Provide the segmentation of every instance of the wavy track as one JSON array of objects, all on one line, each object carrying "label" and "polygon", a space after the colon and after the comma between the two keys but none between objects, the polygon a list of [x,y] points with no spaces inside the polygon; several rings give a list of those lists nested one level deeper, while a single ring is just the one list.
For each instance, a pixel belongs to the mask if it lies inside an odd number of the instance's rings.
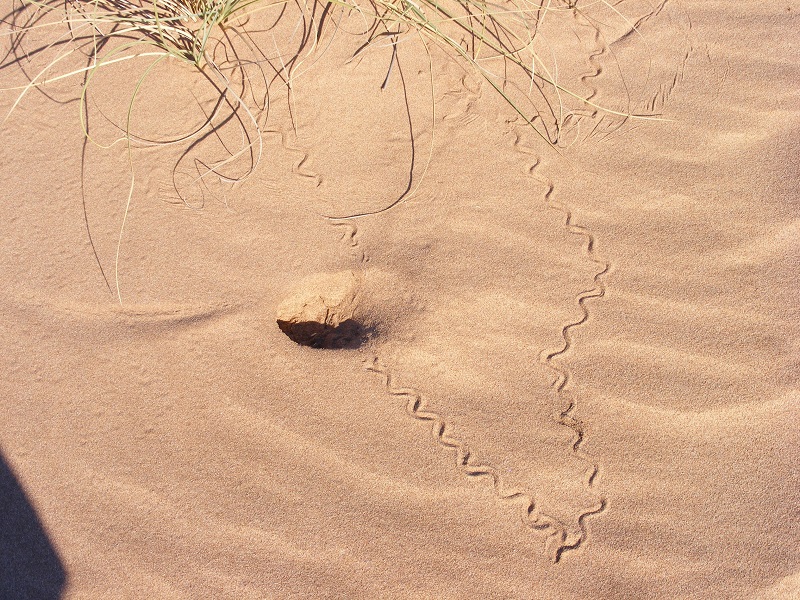
[{"label": "wavy track", "polygon": [[[556,420],[572,433],[571,454],[586,465],[584,484],[587,490],[592,490],[601,468],[595,459],[582,449],[586,432],[584,424],[575,414],[577,405],[569,390],[572,374],[570,367],[562,359],[573,347],[572,332],[589,321],[590,314],[587,302],[605,297],[606,289],[605,278],[613,266],[596,252],[596,236],[586,227],[575,223],[572,208],[554,197],[555,186],[549,178],[539,174],[542,161],[533,148],[521,144],[521,135],[517,132],[513,146],[516,152],[533,157],[533,162],[525,165],[525,173],[545,187],[544,199],[547,206],[562,215],[564,230],[585,240],[584,255],[598,267],[592,279],[592,287],[579,293],[574,299],[581,315],[561,328],[562,344],[557,349],[545,350],[539,356],[540,363],[555,374],[550,391],[563,404]],[[545,548],[554,563],[558,563],[565,553],[580,548],[589,538],[588,519],[604,512],[608,506],[607,498],[600,496],[597,505],[577,516],[577,532],[569,534],[567,524],[540,511],[532,495],[513,489],[508,489],[497,469],[492,466],[474,462],[472,453],[467,444],[450,433],[450,427],[441,414],[431,410],[423,394],[414,388],[396,386],[392,372],[375,355],[365,368],[382,376],[388,393],[392,396],[406,399],[405,411],[414,419],[430,423],[435,440],[441,446],[454,452],[457,465],[466,476],[489,478],[495,495],[500,500],[522,502],[525,508],[524,523],[533,530],[547,533]],[[584,25],[593,28],[593,48],[589,49],[588,62],[591,70],[581,75],[581,82],[592,91],[588,98],[594,98],[599,92],[593,81],[603,74],[601,59],[609,50],[601,31],[586,17]],[[470,108],[480,97],[480,88],[472,90],[463,82],[463,90],[455,96],[464,103],[464,109],[451,114],[445,118],[465,126],[471,121]],[[341,238],[362,267],[368,260],[357,238],[358,230],[352,221],[332,221],[333,226],[348,228]],[[602,117],[586,138],[599,134],[609,134],[621,124],[612,118],[609,126]],[[660,94],[665,100],[679,80],[688,57],[688,52],[675,79]],[[655,11],[656,15],[667,2],[663,0]],[[598,116],[595,110],[589,118]],[[302,167],[303,159],[296,167]]]},{"label": "wavy track", "polygon": [[[542,161],[533,148],[521,144],[521,136],[517,134],[513,147],[519,152],[534,157],[533,163],[525,166],[526,174],[546,187],[544,198],[547,206],[563,216],[563,228],[570,234],[579,236],[585,240],[585,257],[598,267],[592,279],[593,287],[579,293],[574,300],[580,310],[580,317],[562,326],[561,335],[563,344],[557,349],[543,351],[540,355],[540,362],[556,374],[550,388],[554,395],[563,399],[565,403],[558,417],[558,422],[573,433],[572,454],[586,464],[585,487],[591,491],[600,470],[597,460],[581,449],[586,435],[584,424],[576,415],[576,401],[569,393],[568,387],[572,378],[571,368],[560,359],[569,352],[573,344],[571,332],[588,321],[590,315],[587,302],[605,297],[606,289],[605,278],[613,266],[596,252],[596,236],[587,228],[575,223],[572,208],[554,197],[555,186],[548,177],[538,174]],[[611,51],[599,27],[587,16],[576,10],[576,17],[580,17],[581,24],[593,30],[592,43],[587,60],[591,70],[581,75],[580,80],[591,92],[588,98],[593,100],[599,92],[595,82],[603,73],[601,58]],[[586,520],[605,511],[608,505],[607,499],[601,496],[596,507],[580,514],[578,518],[579,535],[571,537],[564,535],[555,551],[555,561],[558,562],[564,553],[579,548],[588,538],[589,532]],[[623,124],[617,119],[606,119],[605,115],[599,119],[587,138],[600,134],[606,136],[618,129]],[[673,80],[660,90],[660,102],[662,107],[672,90],[682,78],[686,63],[692,50],[691,44]],[[636,32],[643,22],[658,15],[668,2],[663,0],[652,11],[634,23],[626,36]],[[654,100],[647,106],[651,110],[659,108],[659,100]],[[590,118],[596,118],[598,111],[594,110]]]},{"label": "wavy track", "polygon": [[[603,512],[607,507],[607,499],[601,498],[596,506],[579,514],[577,518],[578,533],[569,534],[567,524],[539,510],[533,495],[507,488],[498,470],[493,465],[474,463],[472,451],[465,442],[452,436],[449,425],[441,415],[430,408],[423,394],[414,388],[397,386],[393,375],[377,355],[368,362],[367,370],[382,375],[388,393],[392,396],[406,398],[406,411],[413,419],[430,423],[435,440],[440,446],[454,451],[457,465],[467,477],[485,477],[491,480],[494,493],[498,499],[523,503],[525,510],[523,521],[530,529],[547,533],[545,547],[553,562],[558,563],[566,552],[579,548],[588,538],[587,519]],[[572,346],[571,331],[589,320],[587,301],[605,296],[604,276],[611,270],[611,264],[599,257],[595,250],[595,236],[585,227],[575,224],[572,211],[568,206],[554,198],[554,183],[538,173],[541,160],[532,148],[523,145],[518,133],[513,147],[517,152],[534,157],[534,163],[526,165],[526,174],[547,187],[543,197],[548,207],[561,213],[564,217],[563,228],[571,234],[582,236],[586,241],[585,252],[588,259],[599,267],[593,278],[593,287],[578,294],[575,300],[581,312],[580,317],[562,327],[561,334],[564,343],[559,349],[541,352],[540,362],[557,375],[550,388],[556,396],[565,401],[557,421],[572,432],[573,438],[571,449],[572,454],[587,465],[585,487],[591,489],[599,472],[599,465],[581,448],[585,434],[584,424],[575,416],[576,402],[568,396],[566,389],[572,377],[570,368],[559,360]],[[369,259],[359,242],[357,225],[349,220],[331,220],[331,225],[347,229],[340,238],[362,269]],[[583,76],[584,81],[599,76],[602,71],[599,65],[593,62],[606,51],[597,33],[594,40],[601,48],[589,58],[594,71]],[[469,100],[464,114],[469,111]],[[456,114],[457,120],[464,115]]]},{"label": "wavy track", "polygon": [[[590,54],[587,60],[593,70],[580,76],[580,81],[591,90],[590,100],[598,94],[598,87],[588,82],[599,77],[603,74],[600,58],[613,52],[612,47],[636,35],[642,35],[640,30],[644,24],[662,14],[671,0],[661,0],[651,7],[650,11],[633,21],[625,19],[628,26],[626,32],[609,42],[601,32],[600,23],[576,7],[574,13],[579,24],[593,31],[593,48],[588,48]],[[637,101],[633,107],[629,106],[630,112],[658,113],[665,107],[673,91],[683,79],[686,64],[694,50],[689,34],[691,27],[691,19],[686,13],[687,25],[685,30],[681,29],[686,48],[681,59],[681,63],[668,81],[658,84],[658,89],[653,92],[652,96],[641,104]],[[586,137],[602,136],[600,140],[618,130],[628,118],[605,114],[597,118],[598,111],[594,110],[591,117],[596,120],[595,126]],[[620,72],[626,92],[628,88],[624,75]],[[650,78],[650,69],[648,68],[648,82]],[[628,97],[629,104],[633,101]],[[670,22],[674,19],[669,16]]]},{"label": "wavy track", "polygon": [[[590,28],[593,33],[593,42],[595,47],[590,50],[587,61],[592,70],[581,75],[580,78],[581,83],[591,90],[590,94],[586,96],[586,100],[592,100],[598,95],[598,88],[594,85],[589,83],[590,80],[596,79],[602,75],[603,69],[599,59],[606,54],[608,50],[601,33],[599,29],[595,26],[584,16],[577,10],[576,14],[581,15],[584,21],[583,25]],[[593,113],[598,112],[594,108]]]},{"label": "wavy track", "polygon": [[[558,562],[567,542],[567,527],[564,523],[540,510],[533,495],[507,488],[497,468],[487,464],[478,464],[474,462],[472,452],[466,443],[454,437],[449,433],[450,427],[440,414],[430,409],[422,393],[412,387],[400,387],[395,384],[393,375],[377,355],[366,361],[366,370],[381,375],[388,393],[392,396],[407,398],[406,411],[410,416],[417,420],[431,423],[434,437],[439,445],[455,452],[456,464],[466,476],[475,478],[484,477],[490,479],[495,496],[501,500],[521,503],[524,508],[522,519],[524,524],[532,530],[547,533],[544,545],[553,562]],[[332,226],[346,228],[340,239],[362,269],[369,260],[358,238],[359,230],[355,223],[349,220],[331,221]]]},{"label": "wavy track", "polygon": [[[491,480],[495,496],[500,500],[522,502],[525,509],[523,521],[530,529],[547,533],[545,548],[554,563],[558,563],[565,552],[576,549],[588,539],[587,519],[604,511],[607,506],[606,498],[601,498],[597,506],[580,514],[577,519],[578,533],[570,535],[566,524],[540,510],[533,495],[507,488],[498,470],[492,465],[473,463],[473,455],[466,443],[452,436],[448,424],[440,414],[430,409],[423,395],[414,388],[397,386],[389,369],[375,356],[368,363],[367,370],[382,375],[388,393],[393,396],[407,398],[406,412],[415,419],[431,423],[434,436],[438,444],[455,452],[456,464],[467,477],[484,477]],[[557,375],[550,389],[563,399],[572,376],[569,368],[557,359],[568,352],[572,346],[571,330],[587,322],[590,315],[585,302],[605,295],[604,277],[609,271],[612,265],[595,254],[595,236],[588,229],[574,223],[571,209],[553,198],[554,184],[537,173],[540,161],[534,150],[521,144],[519,135],[513,144],[516,151],[536,157],[534,163],[526,166],[527,174],[546,186],[545,201],[551,209],[559,211],[564,217],[564,227],[569,233],[586,238],[586,256],[600,268],[593,278],[594,288],[579,293],[575,300],[581,311],[581,317],[562,327],[563,346],[555,350],[543,352],[539,360]],[[572,452],[575,457],[587,464],[585,486],[591,488],[599,472],[599,465],[581,449],[585,434],[582,422],[573,415],[577,404],[569,398],[557,421],[573,433]],[[332,226],[346,229],[340,238],[361,269],[369,260],[358,238],[359,229],[351,220],[331,220]]]},{"label": "wavy track", "polygon": [[[507,489],[499,471],[491,465],[473,462],[472,453],[467,444],[449,433],[449,426],[440,414],[430,409],[425,398],[418,390],[408,387],[401,387],[394,384],[394,376],[376,356],[367,367],[368,370],[382,375],[388,394],[397,397],[406,398],[405,412],[417,420],[430,423],[435,440],[440,446],[454,451],[457,465],[466,476],[475,478],[482,477],[490,479],[495,496],[500,500],[521,502],[524,507],[523,523],[531,529],[542,532],[548,532],[545,546],[554,562],[558,562],[564,550],[568,548],[566,526],[555,518],[539,510],[535,500],[532,495],[513,489]],[[594,513],[590,512],[580,516],[583,518]]]},{"label": "wavy track", "polygon": [[[603,75],[603,68],[600,59],[609,53],[609,48],[599,27],[586,15],[576,9],[575,13],[576,19],[580,25],[591,30],[593,47],[588,48],[587,62],[591,70],[580,75],[580,82],[591,91],[586,98],[593,101],[599,93],[599,89],[594,81]],[[586,136],[586,140],[598,136],[606,136],[620,128],[625,121],[625,117],[621,118],[614,115],[604,114],[597,118],[599,110],[593,109],[589,111],[588,118],[596,120],[594,127]]]},{"label": "wavy track", "polygon": [[288,135],[284,130],[277,129],[264,130],[264,134],[276,134],[280,136],[282,148],[290,154],[299,155],[299,159],[292,163],[292,172],[302,178],[312,181],[317,188],[322,184],[322,177],[317,173],[309,170],[304,166],[309,159],[309,153],[301,148],[293,145],[288,140]]},{"label": "wavy track", "polygon": [[346,246],[349,252],[356,260],[362,268],[369,260],[364,251],[358,239],[358,229],[354,222],[350,220],[332,220],[331,222],[334,227],[339,227],[347,229],[342,235],[340,239]]},{"label": "wavy track", "polygon": [[470,75],[467,73],[460,79],[460,89],[455,92],[449,92],[444,95],[456,98],[456,110],[443,116],[443,121],[447,122],[459,127],[465,127],[473,122],[477,119],[477,115],[472,111],[473,106],[482,98],[482,83],[478,79],[472,86],[469,82]]},{"label": "wavy track", "polygon": [[[589,311],[586,304],[589,300],[603,298],[606,290],[604,279],[611,269],[611,264],[596,254],[596,239],[593,233],[585,227],[575,224],[571,208],[554,198],[554,185],[550,179],[538,174],[541,160],[532,148],[522,145],[520,134],[517,134],[514,144],[515,151],[534,157],[534,163],[526,165],[526,174],[547,187],[543,198],[549,208],[558,212],[563,216],[563,227],[570,234],[579,236],[585,239],[585,256],[599,268],[593,277],[593,287],[578,294],[575,300],[581,312],[580,317],[562,327],[561,334],[563,345],[555,350],[545,350],[540,355],[540,362],[557,375],[550,387],[554,395],[564,400],[565,404],[558,417],[558,422],[573,433],[572,454],[587,465],[585,484],[587,489],[591,489],[599,472],[599,466],[593,458],[581,449],[585,434],[584,424],[575,416],[576,401],[568,396],[567,389],[573,375],[568,365],[561,362],[559,358],[565,355],[572,347],[571,331],[587,322],[589,318]],[[578,524],[579,532],[577,536],[563,536],[555,552],[555,562],[559,561],[563,553],[580,547],[588,537],[587,518],[601,513],[607,508],[607,499],[600,497],[598,506],[579,515]]]}]

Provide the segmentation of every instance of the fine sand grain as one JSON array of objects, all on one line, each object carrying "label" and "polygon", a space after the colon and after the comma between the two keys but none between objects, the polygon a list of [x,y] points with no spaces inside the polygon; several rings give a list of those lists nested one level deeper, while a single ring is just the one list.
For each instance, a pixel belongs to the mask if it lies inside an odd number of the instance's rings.
[{"label": "fine sand grain", "polygon": [[[0,129],[0,399],[0,598],[336,598],[634,600],[800,599],[799,357],[800,147],[799,2],[577,2],[579,10],[561,10],[543,31],[543,48],[558,58],[560,82],[593,105],[545,89],[537,101],[539,134],[480,76],[436,46],[409,35],[392,52],[391,39],[350,59],[363,43],[357,15],[341,16],[295,73],[290,95],[278,70],[243,68],[253,106],[269,94],[269,112],[262,114],[260,162],[247,152],[198,184],[197,174],[227,158],[249,130],[222,108],[213,134],[190,143],[157,144],[197,128],[216,108],[219,92],[192,67],[164,60],[142,87],[130,117],[137,140],[130,155],[117,139],[144,62],[130,61],[98,70],[86,103],[92,143],[85,143],[79,116],[80,76],[29,91]],[[271,31],[276,14],[257,14],[249,27],[265,56],[299,43],[292,7]],[[42,31],[0,73],[3,87],[23,85],[41,63]],[[516,102],[530,84],[511,70],[506,91]],[[2,117],[13,107],[16,92],[1,92]],[[596,106],[660,119],[627,118]]]}]

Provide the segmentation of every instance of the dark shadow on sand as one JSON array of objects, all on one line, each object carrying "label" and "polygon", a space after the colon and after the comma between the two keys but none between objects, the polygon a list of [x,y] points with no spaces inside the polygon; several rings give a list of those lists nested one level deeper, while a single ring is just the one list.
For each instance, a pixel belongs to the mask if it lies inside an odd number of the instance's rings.
[{"label": "dark shadow on sand", "polygon": [[279,327],[290,339],[301,345],[322,349],[355,349],[364,344],[373,332],[356,321],[352,319],[345,320],[336,327],[327,324],[314,321],[300,322],[292,322],[279,320],[277,322]]},{"label": "dark shadow on sand", "polygon": [[55,550],[49,540],[40,521],[11,469],[0,452],[0,600],[58,600],[66,582],[66,572]]}]

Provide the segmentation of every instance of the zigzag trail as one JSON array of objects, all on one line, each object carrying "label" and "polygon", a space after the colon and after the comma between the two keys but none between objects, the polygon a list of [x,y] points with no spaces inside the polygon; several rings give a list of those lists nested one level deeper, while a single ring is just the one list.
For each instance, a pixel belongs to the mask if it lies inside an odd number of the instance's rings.
[{"label": "zigzag trail", "polygon": [[[576,14],[581,16],[583,21],[581,24],[592,29],[593,33],[593,41],[595,48],[593,48],[587,58],[587,61],[593,70],[580,76],[580,82],[590,89],[591,93],[585,98],[592,101],[598,94],[598,87],[591,85],[587,81],[600,77],[603,71],[599,58],[606,54],[608,49],[604,42],[600,31],[596,26],[592,25],[590,21],[577,10]],[[595,108],[594,113],[597,112]]]},{"label": "zigzag trail", "polygon": [[[600,91],[592,81],[600,77],[604,73],[600,59],[608,53],[609,49],[599,28],[586,16],[579,10],[575,9],[574,14],[579,25],[591,29],[593,48],[588,48],[589,52],[587,62],[592,70],[580,75],[580,82],[589,89],[590,93],[586,96],[586,100],[594,100]],[[595,125],[586,137],[587,139],[600,134],[608,134],[620,126],[619,118],[612,115],[602,115],[597,121]],[[598,110],[593,108],[589,112],[589,118],[594,120],[597,116]]]},{"label": "zigzag trail", "polygon": [[[596,250],[596,237],[588,228],[575,224],[571,207],[554,198],[555,186],[550,179],[538,173],[542,161],[533,148],[521,144],[521,137],[517,132],[513,147],[516,151],[534,157],[534,162],[525,166],[525,173],[546,187],[544,198],[547,206],[563,215],[563,226],[566,231],[585,239],[585,257],[599,268],[593,276],[593,287],[578,294],[575,300],[582,314],[579,318],[563,326],[561,333],[563,344],[559,349],[541,352],[540,362],[555,373],[556,377],[550,387],[554,395],[565,400],[565,406],[559,414],[558,422],[573,432],[572,454],[587,465],[585,487],[590,491],[599,472],[599,466],[595,459],[581,449],[585,436],[584,424],[575,416],[576,400],[570,397],[568,387],[572,378],[571,368],[559,360],[572,348],[571,331],[586,323],[589,318],[588,301],[604,297],[606,290],[604,278],[611,270],[611,263],[599,256]],[[592,28],[594,48],[590,48],[587,61],[592,69],[579,78],[591,91],[588,99],[593,99],[598,93],[598,88],[590,81],[599,78],[603,72],[600,58],[610,51],[602,33],[587,17],[576,10],[574,15],[582,17],[582,25]],[[586,522],[589,517],[602,513],[607,507],[607,499],[601,496],[596,507],[579,515],[577,520],[579,529],[578,537],[563,535],[555,552],[555,562],[559,561],[563,553],[578,548],[587,540],[589,532]],[[602,124],[605,134],[619,126],[612,118],[610,127],[602,116],[587,137],[595,135]],[[667,0],[662,0],[659,6],[634,24],[630,31],[635,31],[644,21],[657,15],[666,5]],[[683,69],[691,51],[690,47],[677,74],[662,96],[667,96],[680,79]],[[598,110],[591,113],[591,118],[596,118]]]},{"label": "zigzag trail", "polygon": [[[661,0],[658,4],[652,7],[650,11],[640,17],[633,22],[628,21],[627,31],[609,43],[598,27],[590,18],[577,8],[573,11],[580,26],[592,28],[594,48],[589,48],[588,62],[593,70],[580,76],[580,81],[592,91],[587,98],[591,100],[595,98],[598,93],[598,88],[594,85],[588,83],[589,80],[599,78],[603,72],[599,59],[604,55],[612,52],[611,46],[617,44],[633,35],[640,34],[640,29],[646,22],[659,16],[668,4],[670,0]],[[663,109],[677,85],[683,80],[686,65],[694,50],[689,33],[692,27],[691,20],[687,13],[688,25],[687,30],[683,32],[687,48],[684,53],[680,64],[670,80],[665,83],[661,83],[650,99],[644,103],[642,108],[645,113],[654,113]],[[622,121],[613,115],[602,115],[597,121],[595,126],[587,137],[612,133],[622,125],[627,119],[622,116]],[[594,110],[591,114],[591,118],[596,118],[598,111]]]},{"label": "zigzag trail", "polygon": [[[406,399],[406,412],[414,419],[430,423],[435,439],[440,446],[454,451],[457,465],[467,477],[485,477],[491,480],[495,496],[502,500],[522,502],[525,508],[523,522],[532,530],[548,532],[545,547],[554,563],[558,563],[565,552],[577,549],[589,538],[588,519],[605,511],[608,505],[606,497],[600,497],[596,506],[579,514],[577,518],[578,533],[569,535],[567,524],[540,511],[532,495],[512,489],[507,489],[498,470],[492,466],[473,462],[471,450],[465,442],[451,435],[449,425],[440,414],[430,409],[423,394],[411,387],[402,387],[395,384],[393,374],[376,355],[370,360],[366,360],[367,370],[381,375],[388,393],[393,396]],[[571,207],[554,198],[555,186],[550,179],[538,173],[542,160],[533,149],[522,144],[520,135],[517,131],[513,149],[535,159],[524,167],[527,175],[546,187],[544,198],[546,205],[563,216],[563,228],[570,234],[580,236],[585,240],[585,257],[599,268],[593,276],[593,287],[578,294],[574,299],[581,313],[579,318],[564,325],[561,330],[562,344],[558,349],[542,351],[539,362],[556,374],[550,388],[554,397],[563,401],[563,407],[558,415],[558,423],[570,430],[573,436],[571,451],[574,457],[586,464],[585,487],[591,491],[600,470],[598,463],[581,448],[585,437],[584,423],[575,416],[577,402],[570,396],[568,388],[572,378],[571,368],[559,360],[572,349],[572,331],[589,321],[588,301],[604,297],[606,292],[605,277],[612,269],[611,263],[600,257],[596,251],[596,236],[587,228],[575,223]],[[602,75],[600,57],[609,51],[600,33],[587,18],[585,25],[594,28],[594,49],[590,50],[588,61],[593,70],[581,76],[581,81],[592,90],[589,99],[597,95],[598,89],[586,82]],[[351,221],[332,221],[333,226],[348,228],[341,239],[362,268],[368,259],[358,240],[358,227]],[[457,96],[465,96],[466,105],[464,110],[448,115],[457,122],[461,122],[467,117],[472,103],[480,97],[480,89],[477,93],[465,85],[466,90]],[[600,119],[598,124],[588,137],[594,134],[604,119]],[[298,172],[306,157],[296,165]],[[590,116],[596,118],[596,110]],[[611,123],[612,129],[619,124]]]},{"label": "zigzag trail", "polygon": [[[406,412],[415,419],[431,423],[434,436],[438,444],[455,452],[456,464],[467,477],[486,477],[491,479],[495,496],[501,500],[522,502],[525,508],[523,522],[533,530],[547,532],[545,547],[553,562],[558,564],[564,553],[581,547],[588,537],[587,519],[604,511],[607,506],[606,498],[600,498],[597,506],[578,515],[577,519],[578,533],[570,535],[566,523],[540,511],[533,496],[517,490],[507,489],[499,472],[494,466],[472,463],[472,453],[466,443],[449,435],[450,427],[440,414],[430,409],[423,395],[414,388],[397,386],[389,369],[376,356],[368,363],[367,370],[381,374],[389,395],[407,398]],[[563,326],[561,333],[564,343],[560,349],[542,352],[539,361],[557,375],[550,389],[560,398],[564,399],[572,376],[569,367],[560,363],[557,359],[568,352],[572,346],[571,330],[587,322],[589,315],[586,301],[605,296],[605,284],[603,279],[611,267],[610,263],[598,257],[595,251],[595,237],[587,228],[574,224],[571,208],[553,198],[554,186],[550,180],[537,173],[541,160],[532,148],[522,145],[518,133],[513,146],[516,151],[534,157],[534,163],[526,166],[526,174],[547,187],[544,198],[548,207],[564,215],[564,227],[569,233],[586,238],[586,257],[600,268],[593,277],[594,287],[577,295],[576,302],[581,311],[580,318]],[[599,467],[592,457],[581,449],[585,434],[582,422],[574,416],[576,405],[575,400],[567,399],[566,405],[559,414],[558,422],[573,433],[572,454],[587,465],[585,485],[590,490],[599,472]],[[358,227],[351,221],[333,221],[332,225],[348,227],[341,239],[362,268],[368,259],[358,240]],[[583,83],[600,76],[602,70],[598,58],[608,52],[600,33],[595,29],[594,42],[596,47],[588,59],[593,70],[580,78]],[[462,81],[462,90],[457,96],[465,101],[464,110],[448,115],[452,119],[465,125],[472,104],[480,98],[480,88],[476,91],[470,88]],[[592,96],[596,95],[598,88],[592,87]]]},{"label": "zigzag trail", "polygon": [[444,95],[456,98],[457,110],[443,116],[443,121],[450,122],[455,126],[465,127],[473,122],[477,119],[477,115],[471,110],[475,103],[481,99],[482,95],[482,84],[480,80],[471,88],[468,82],[469,78],[469,74],[465,74],[460,81],[460,89],[455,92],[448,92]]},{"label": "zigzag trail", "polygon": [[346,244],[349,252],[356,260],[362,268],[369,260],[364,251],[357,237],[358,229],[354,222],[347,220],[333,220],[331,224],[335,227],[344,227],[346,230],[339,240]]},{"label": "zigzag trail", "polygon": [[[563,228],[571,234],[581,236],[586,240],[585,255],[593,263],[599,267],[593,278],[594,287],[578,294],[575,301],[582,312],[580,318],[563,326],[561,332],[563,346],[555,350],[543,351],[540,356],[540,362],[555,373],[556,377],[550,388],[556,397],[566,400],[566,405],[559,414],[557,422],[573,431],[572,454],[587,465],[585,485],[587,489],[591,489],[599,472],[599,466],[592,457],[581,449],[585,433],[583,423],[574,416],[576,405],[575,399],[569,398],[567,388],[573,376],[568,365],[562,363],[557,359],[567,353],[572,346],[571,331],[587,322],[589,318],[589,311],[586,305],[588,300],[604,297],[606,288],[603,278],[611,270],[611,264],[598,256],[595,250],[595,236],[590,230],[573,222],[573,212],[567,205],[553,198],[555,187],[551,180],[537,173],[542,161],[531,147],[524,146],[521,142],[521,136],[517,132],[514,144],[515,151],[534,157],[534,162],[525,166],[526,174],[547,187],[544,196],[547,206],[563,215]],[[584,543],[588,537],[587,518],[605,511],[607,504],[606,499],[601,497],[598,506],[579,515],[578,520],[579,533],[570,537],[563,532],[555,553],[555,561],[558,562],[564,552],[576,549]]]},{"label": "zigzag trail", "polygon": [[[478,464],[474,462],[472,453],[466,443],[452,436],[449,432],[451,428],[440,414],[430,409],[423,394],[414,388],[397,386],[394,382],[394,376],[377,355],[365,361],[367,371],[382,375],[387,392],[392,396],[407,398],[406,412],[416,420],[431,423],[434,436],[439,445],[455,452],[456,464],[467,477],[485,477],[490,479],[495,496],[500,500],[521,503],[524,508],[522,519],[524,524],[532,530],[548,533],[544,545],[553,562],[559,562],[567,537],[565,524],[540,510],[533,495],[507,488],[497,468],[487,464]],[[358,239],[358,228],[351,220],[332,221],[333,226],[347,228],[340,239],[344,242],[349,252],[358,262],[361,268],[369,261]]]},{"label": "zigzag trail", "polygon": [[496,468],[487,464],[473,463],[472,453],[467,444],[449,434],[449,426],[441,415],[429,408],[424,396],[414,388],[398,386],[394,384],[394,377],[376,355],[366,369],[382,375],[388,393],[393,396],[407,398],[406,411],[410,416],[417,420],[431,423],[433,434],[438,444],[455,452],[456,464],[467,477],[485,477],[491,480],[495,496],[500,500],[522,502],[525,510],[523,517],[524,524],[533,530],[549,532],[544,547],[549,549],[553,562],[559,562],[564,547],[562,542],[566,539],[565,526],[555,518],[539,510],[535,500],[531,495],[514,489],[507,489],[499,472]]},{"label": "zigzag trail", "polygon": [[265,134],[276,134],[280,136],[282,148],[291,154],[300,155],[300,158],[292,164],[292,172],[297,175],[303,178],[312,180],[317,188],[322,184],[322,177],[317,173],[304,168],[304,164],[308,161],[309,153],[301,148],[290,144],[288,140],[288,136],[285,131],[277,129],[269,129],[262,132]]}]

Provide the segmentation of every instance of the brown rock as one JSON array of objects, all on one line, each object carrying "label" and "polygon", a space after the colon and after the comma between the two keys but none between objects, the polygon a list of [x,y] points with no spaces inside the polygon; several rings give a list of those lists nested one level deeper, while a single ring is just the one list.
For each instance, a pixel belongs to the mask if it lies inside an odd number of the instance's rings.
[{"label": "brown rock", "polygon": [[291,339],[299,344],[319,348],[334,348],[355,347],[365,339],[366,329],[357,319],[358,306],[362,288],[363,278],[351,270],[330,274],[315,274],[305,279],[294,293],[280,304],[277,311],[277,322],[280,329]]}]

